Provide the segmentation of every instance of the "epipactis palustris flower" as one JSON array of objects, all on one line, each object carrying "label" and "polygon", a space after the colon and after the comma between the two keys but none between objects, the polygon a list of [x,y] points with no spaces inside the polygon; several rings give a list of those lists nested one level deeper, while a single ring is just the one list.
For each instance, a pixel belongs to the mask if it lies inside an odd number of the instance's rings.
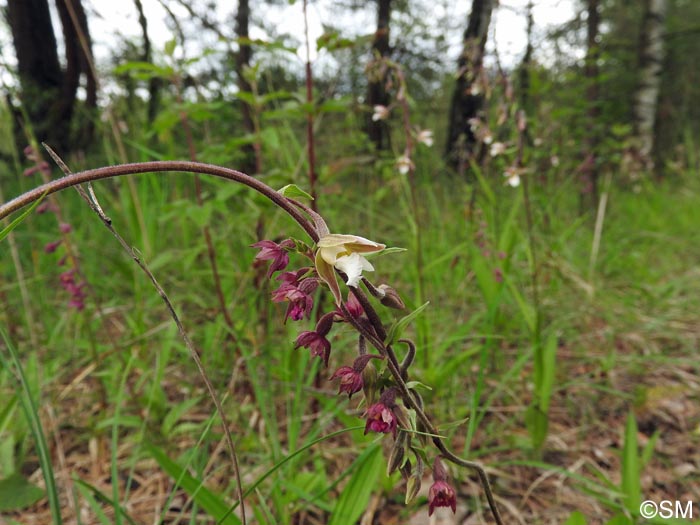
[{"label": "epipactis palustris flower", "polygon": [[347,277],[346,285],[353,287],[357,287],[363,271],[373,271],[375,267],[361,254],[383,251],[386,246],[359,236],[339,234],[330,234],[323,237],[318,241],[315,259],[315,264],[319,277],[327,283],[333,294],[337,305],[341,305],[342,297],[335,275],[334,268],[343,272]]}]

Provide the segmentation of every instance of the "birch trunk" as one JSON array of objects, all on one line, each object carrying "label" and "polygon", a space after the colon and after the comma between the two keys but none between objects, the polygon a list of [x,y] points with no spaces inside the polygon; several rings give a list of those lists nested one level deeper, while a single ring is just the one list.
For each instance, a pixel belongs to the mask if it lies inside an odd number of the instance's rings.
[{"label": "birch trunk", "polygon": [[634,102],[634,122],[640,155],[647,165],[651,165],[651,156],[654,145],[654,130],[664,57],[664,30],[666,14],[668,6],[668,0],[646,0],[646,8],[640,36],[639,53],[639,82]]}]

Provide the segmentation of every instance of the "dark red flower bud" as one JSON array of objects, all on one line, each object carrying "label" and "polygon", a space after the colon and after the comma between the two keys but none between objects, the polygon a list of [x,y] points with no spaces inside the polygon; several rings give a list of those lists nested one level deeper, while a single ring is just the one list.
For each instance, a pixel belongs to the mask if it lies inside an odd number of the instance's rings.
[{"label": "dark red flower bud", "polygon": [[428,515],[431,516],[436,507],[450,507],[455,514],[456,510],[456,495],[455,491],[447,481],[435,481],[429,489],[428,502],[429,500],[429,511]]},{"label": "dark red flower bud", "polygon": [[47,253],[52,253],[56,251],[57,247],[61,244],[62,240],[58,240],[50,243],[47,243],[44,247],[44,252]]},{"label": "dark red flower bud", "polygon": [[348,311],[353,318],[358,318],[364,315],[364,310],[360,303],[352,292],[348,294],[348,299],[345,305]]},{"label": "dark red flower bud", "polygon": [[439,457],[436,457],[433,467],[433,476],[434,482],[429,489],[429,516],[433,514],[435,507],[450,507],[455,514],[456,510],[456,493],[453,487],[447,481],[447,472]]}]

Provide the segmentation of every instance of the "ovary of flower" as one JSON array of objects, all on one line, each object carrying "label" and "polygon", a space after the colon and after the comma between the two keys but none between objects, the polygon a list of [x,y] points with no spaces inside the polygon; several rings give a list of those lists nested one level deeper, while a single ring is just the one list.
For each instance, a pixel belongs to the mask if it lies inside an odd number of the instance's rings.
[{"label": "ovary of flower", "polygon": [[317,244],[318,249],[315,258],[316,269],[320,277],[329,285],[337,304],[341,304],[342,298],[335,275],[334,267],[347,275],[347,286],[357,287],[363,271],[374,271],[373,265],[361,254],[366,253],[378,252],[385,249],[385,245],[354,235],[330,234],[321,238]]},{"label": "ovary of flower", "polygon": [[416,140],[420,143],[422,143],[430,148],[433,144],[433,133],[430,129],[426,129],[420,131],[417,135]]}]

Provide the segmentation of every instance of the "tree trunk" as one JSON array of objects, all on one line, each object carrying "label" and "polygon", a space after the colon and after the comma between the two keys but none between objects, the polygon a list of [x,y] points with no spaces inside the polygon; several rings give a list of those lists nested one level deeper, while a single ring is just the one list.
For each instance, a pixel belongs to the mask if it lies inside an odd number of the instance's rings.
[{"label": "tree trunk", "polygon": [[646,0],[646,7],[640,35],[639,50],[639,82],[634,102],[634,121],[636,138],[640,156],[645,165],[649,168],[653,168],[652,155],[654,144],[654,131],[664,56],[664,45],[665,21],[668,4],[668,0]]},{"label": "tree trunk", "polygon": [[480,115],[484,102],[484,98],[477,84],[481,73],[484,52],[493,6],[493,0],[472,0],[472,8],[463,38],[463,50],[458,60],[458,75],[455,90],[453,94],[450,111],[446,154],[449,163],[455,167],[463,167],[467,160],[474,156],[477,141],[469,123],[471,119],[476,118]]},{"label": "tree trunk", "polygon": [[82,146],[89,144],[94,138],[94,111],[97,105],[97,81],[95,75],[91,40],[88,28],[87,17],[80,0],[55,0],[63,31],[65,48],[66,64],[63,81],[63,94],[60,103],[60,112],[69,123],[73,115],[77,90],[79,86],[81,75],[85,75],[86,100],[85,105],[88,111],[80,124],[77,142]]},{"label": "tree trunk", "polygon": [[57,114],[56,102],[62,100],[63,74],[60,67],[56,41],[47,0],[8,0],[7,9],[7,18],[11,29],[18,66],[18,72],[22,91],[21,98],[38,141],[46,141],[60,148],[65,148],[69,130],[68,122],[61,120],[62,115]]},{"label": "tree trunk", "polygon": [[[148,32],[148,23],[143,9],[142,0],[133,0],[138,13],[138,18],[142,33],[143,45],[142,60],[147,63],[151,63],[152,59],[151,47],[151,43]],[[147,114],[148,122],[152,123],[155,119],[158,110],[159,100],[159,79],[154,76],[149,79],[148,89],[149,91],[149,98]]]},{"label": "tree trunk", "polygon": [[[373,40],[372,51],[374,60],[379,60],[390,55],[389,36],[389,30],[391,11],[391,0],[377,0],[377,29]],[[367,104],[371,109],[378,105],[387,107],[389,103],[389,96],[385,89],[386,77],[384,70],[381,66],[371,71],[367,99]],[[374,145],[376,150],[384,150],[390,146],[389,141],[388,126],[384,119],[375,120],[370,113],[367,122],[367,136]]]},{"label": "tree trunk", "polygon": [[[245,70],[250,67],[252,56],[252,47],[244,41],[249,39],[249,30],[250,8],[248,0],[239,0],[235,21],[235,30],[236,36],[239,40],[239,48],[235,58],[235,64],[238,90],[245,92],[252,92],[252,87],[246,77]],[[245,156],[241,169],[250,174],[262,172],[260,145],[257,143],[245,145],[243,149]],[[251,136],[257,135],[252,109],[248,103],[241,102],[243,126],[247,134]]]},{"label": "tree trunk", "polygon": [[532,60],[533,48],[532,41],[534,24],[533,11],[533,2],[530,0],[527,5],[527,13],[526,17],[527,21],[526,37],[527,37],[526,51],[520,66],[519,76],[520,86],[520,100],[521,108],[528,114],[530,113],[529,109],[530,101],[530,71]]},{"label": "tree trunk", "polygon": [[597,207],[598,197],[598,177],[599,179],[597,152],[599,141],[599,134],[598,130],[600,113],[599,102],[599,71],[598,62],[600,54],[598,39],[600,22],[599,9],[599,0],[588,0],[587,7],[587,53],[585,59],[586,96],[588,109],[587,114],[588,123],[582,164],[579,166],[582,177],[581,198],[581,212]]},{"label": "tree trunk", "polygon": [[[56,41],[47,0],[8,0],[8,21],[11,28],[18,64],[18,69],[22,91],[21,97],[37,139],[48,143],[63,154],[72,147],[71,123],[74,113],[76,95],[81,74],[86,74],[86,108],[95,110],[97,99],[97,83],[92,65],[91,46],[86,15],[80,0],[55,0],[63,31],[66,63],[65,71],[60,68]],[[89,114],[87,119],[82,123],[80,140],[83,144],[91,140],[93,124]]]}]

